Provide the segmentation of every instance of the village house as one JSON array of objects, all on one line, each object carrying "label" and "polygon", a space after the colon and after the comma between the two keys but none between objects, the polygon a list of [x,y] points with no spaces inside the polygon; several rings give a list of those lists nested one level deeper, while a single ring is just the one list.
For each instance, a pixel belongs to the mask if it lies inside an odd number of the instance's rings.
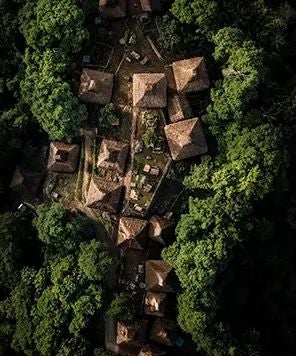
[{"label": "village house", "polygon": [[161,260],[147,260],[145,266],[145,277],[146,291],[159,292],[174,292],[174,288],[170,285],[172,268],[165,261]]},{"label": "village house", "polygon": [[147,337],[148,321],[143,319],[136,321],[132,322],[120,321],[117,322],[117,332],[116,341],[119,347],[120,353],[122,355],[137,355],[145,343]]},{"label": "village house", "polygon": [[156,318],[153,323],[150,333],[150,339],[155,342],[158,343],[168,346],[173,346],[176,339],[177,339],[178,333],[176,324],[174,321],[167,319],[160,318]]},{"label": "village house", "polygon": [[193,115],[190,103],[185,94],[179,93],[181,94],[175,94],[169,97],[168,102],[168,112],[170,120],[173,123],[182,120],[191,118]]},{"label": "village house", "polygon": [[124,249],[130,248],[135,249],[143,250],[145,247],[147,242],[148,222],[144,220],[136,218],[127,217],[123,217],[120,219],[118,232],[116,245]]},{"label": "village house", "polygon": [[123,174],[125,169],[126,162],[129,150],[129,145],[123,142],[116,141],[112,140],[103,139],[102,144],[101,142],[100,150],[98,158],[97,167],[114,171],[116,171],[121,174]]},{"label": "village house", "polygon": [[126,17],[127,11],[127,0],[99,0],[99,11],[102,16],[112,18],[121,18]]},{"label": "village house", "polygon": [[118,183],[111,182],[101,178],[93,177],[91,181],[87,196],[86,204],[89,208],[101,210],[109,212],[114,214],[117,213],[121,196],[122,189],[122,185]]},{"label": "village house", "polygon": [[50,143],[48,163],[47,167],[49,171],[53,172],[68,173],[72,173],[76,171],[79,155],[79,146],[76,144],[72,144],[55,141]]},{"label": "village house", "polygon": [[81,100],[87,103],[99,104],[100,105],[105,105],[111,102],[113,87],[114,79],[114,75],[111,73],[103,72],[96,70],[84,68],[81,75],[80,87],[78,95]]},{"label": "village house", "polygon": [[177,161],[188,158],[203,154],[205,154],[208,150],[207,144],[204,135],[200,119],[196,118],[186,120],[173,123],[165,126],[165,133],[171,154],[173,160]]},{"label": "village house", "polygon": [[174,223],[169,220],[163,217],[162,217],[155,215],[150,218],[149,223],[149,229],[148,234],[149,238],[163,245],[167,245],[168,241],[170,240],[172,236],[174,231],[173,232]]},{"label": "village house", "polygon": [[162,73],[137,73],[133,75],[133,104],[135,107],[148,108],[163,108],[167,106],[167,84],[165,75]]},{"label": "village house", "polygon": [[41,185],[42,180],[43,176],[42,172],[37,172],[29,170],[24,168],[20,165],[18,165],[15,170],[10,183],[10,187],[13,191],[17,191],[18,192],[22,195],[36,195]]},{"label": "village house", "polygon": [[175,80],[176,88],[177,92],[188,93],[195,93],[209,88],[210,84],[209,78],[207,72],[205,61],[206,60],[202,57],[193,58],[177,61],[172,64],[172,68]]},{"label": "village house", "polygon": [[165,315],[165,311],[167,298],[167,294],[165,293],[158,293],[147,291],[145,296],[144,307],[144,314],[149,315],[160,317],[164,317]]}]

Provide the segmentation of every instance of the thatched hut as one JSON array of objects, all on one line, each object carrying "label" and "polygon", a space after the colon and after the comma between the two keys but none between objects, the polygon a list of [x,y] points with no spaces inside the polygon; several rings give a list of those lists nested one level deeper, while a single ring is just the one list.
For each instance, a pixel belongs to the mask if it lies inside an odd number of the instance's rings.
[{"label": "thatched hut", "polygon": [[101,15],[105,17],[116,18],[122,18],[126,16],[127,10],[127,0],[99,0],[99,10]]},{"label": "thatched hut", "polygon": [[158,318],[154,320],[150,333],[150,339],[155,342],[158,343],[168,346],[173,346],[176,339],[178,335],[178,331],[177,327],[176,322],[173,321],[168,319]]},{"label": "thatched hut", "polygon": [[186,120],[173,123],[165,126],[165,133],[173,160],[177,161],[199,155],[204,154],[208,151],[208,148],[203,131],[202,126],[200,119],[196,118]]},{"label": "thatched hut", "polygon": [[113,88],[114,74],[91,69],[84,68],[81,75],[80,87],[78,95],[81,100],[87,103],[91,103],[96,104],[105,105],[111,102]]},{"label": "thatched hut", "polygon": [[170,284],[172,268],[165,261],[161,260],[147,260],[145,269],[146,273],[145,276],[146,290],[156,292],[174,292],[174,290]]},{"label": "thatched hut", "polygon": [[142,250],[145,248],[147,241],[148,223],[146,220],[135,218],[127,217],[123,217],[120,219],[118,232],[116,245],[124,249],[129,248]]},{"label": "thatched hut", "polygon": [[99,155],[97,165],[98,167],[111,170],[116,171],[122,174],[124,171],[128,154],[129,149],[129,145],[123,142],[116,141],[112,140],[103,139],[102,143],[101,143]]},{"label": "thatched hut", "polygon": [[90,184],[87,196],[87,200],[86,203],[89,208],[96,209],[106,211],[112,213],[117,213],[121,196],[122,189],[122,185],[118,183],[111,182],[101,178],[93,177]]},{"label": "thatched hut", "polygon": [[204,57],[196,57],[189,59],[181,60],[173,63],[172,65],[176,86],[177,92],[189,93],[193,93],[201,91],[209,88],[210,83],[207,71]]},{"label": "thatched hut", "polygon": [[55,172],[68,173],[72,173],[76,171],[79,155],[79,146],[76,144],[72,144],[61,142],[56,141],[50,143],[49,155],[48,162],[47,166],[49,171]]},{"label": "thatched hut", "polygon": [[171,122],[176,122],[182,120],[191,118],[193,116],[191,106],[188,99],[187,100],[186,94],[176,94],[174,95],[169,97],[168,102],[168,109],[169,117]]},{"label": "thatched hut", "polygon": [[167,103],[167,84],[165,75],[162,73],[137,73],[133,75],[133,105],[137,107],[148,108],[162,108],[166,107]]}]

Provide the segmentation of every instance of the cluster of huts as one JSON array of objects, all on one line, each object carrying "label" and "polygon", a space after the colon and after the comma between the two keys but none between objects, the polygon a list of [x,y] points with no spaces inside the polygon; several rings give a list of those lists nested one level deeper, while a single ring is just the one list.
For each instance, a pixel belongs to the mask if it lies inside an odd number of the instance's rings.
[{"label": "cluster of huts", "polygon": [[156,254],[152,249],[159,249],[169,243],[172,236],[174,225],[167,217],[152,216],[149,221],[141,219],[129,217],[122,217],[119,222],[116,244],[120,250],[123,258],[122,267],[120,277],[121,289],[129,290],[131,294],[135,293],[142,292],[144,296],[138,317],[133,322],[121,320],[117,321],[116,332],[116,342],[118,346],[120,355],[165,355],[168,347],[173,346],[178,339],[178,331],[176,322],[172,318],[173,314],[168,306],[171,297],[174,292],[174,277],[171,267],[164,261],[160,259],[149,259]]},{"label": "cluster of huts", "polygon": [[[207,152],[207,146],[200,119],[192,115],[190,104],[187,98],[188,93],[195,93],[208,88],[210,84],[205,64],[204,58],[199,57],[177,61],[172,64],[172,70],[174,82],[174,88],[168,86],[168,81],[165,73],[134,73],[133,78],[133,106],[142,109],[167,109],[170,122],[164,129],[172,159],[177,161],[203,154]],[[111,213],[117,213],[122,193],[122,185],[124,173],[129,151],[129,145],[124,142],[104,139],[101,144],[96,166],[106,170],[118,172],[119,179],[111,180],[93,175],[86,198],[86,205],[91,208],[105,210]],[[82,101],[104,105],[111,102],[112,97],[114,74],[96,70],[84,68],[81,77],[79,96]],[[60,142],[51,142],[48,169],[57,172],[72,172],[76,169],[79,152],[79,146]]]}]

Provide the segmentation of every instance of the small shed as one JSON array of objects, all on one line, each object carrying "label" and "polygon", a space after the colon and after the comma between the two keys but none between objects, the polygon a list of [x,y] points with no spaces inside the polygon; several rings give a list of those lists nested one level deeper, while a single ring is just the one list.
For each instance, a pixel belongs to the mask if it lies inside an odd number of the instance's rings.
[{"label": "small shed", "polygon": [[133,105],[137,107],[146,108],[163,108],[167,106],[167,83],[165,75],[162,73],[137,73],[133,75]]},{"label": "small shed", "polygon": [[104,72],[87,68],[84,68],[81,75],[80,83],[80,87],[78,95],[81,100],[87,103],[91,103],[96,104],[105,105],[111,102],[114,80],[114,76],[112,73]]},{"label": "small shed", "polygon": [[165,126],[165,133],[168,143],[171,154],[173,160],[177,161],[188,158],[204,154],[208,151],[208,147],[203,131],[201,122],[199,118],[194,118],[186,120],[173,123]]},{"label": "small shed", "polygon": [[188,99],[187,98],[186,94],[182,94],[180,93],[169,97],[168,102],[168,109],[169,117],[171,122],[176,122],[182,120],[191,118],[193,116],[191,106]]}]

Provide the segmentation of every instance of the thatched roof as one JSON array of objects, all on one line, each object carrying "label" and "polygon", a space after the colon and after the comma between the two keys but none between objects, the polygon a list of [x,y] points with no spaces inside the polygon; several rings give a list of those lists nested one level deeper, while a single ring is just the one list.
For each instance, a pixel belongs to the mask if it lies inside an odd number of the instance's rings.
[{"label": "thatched roof", "polygon": [[177,326],[175,322],[169,319],[157,318],[154,322],[151,329],[150,335],[150,339],[155,342],[169,346],[173,346],[176,339],[178,335],[177,328]]},{"label": "thatched roof", "polygon": [[140,0],[142,9],[145,12],[157,11],[161,10],[161,5],[160,0]]},{"label": "thatched roof", "polygon": [[176,161],[192,157],[206,153],[208,149],[206,141],[204,135],[201,122],[199,118],[190,119],[170,124],[165,127],[165,133],[171,153],[172,158]]},{"label": "thatched roof", "polygon": [[198,92],[209,88],[210,84],[207,72],[205,61],[203,57],[198,57],[194,58],[177,61],[172,64],[173,71],[176,84],[176,88],[178,92],[182,92],[189,93]]},{"label": "thatched roof", "polygon": [[147,108],[161,108],[166,107],[167,103],[167,84],[165,75],[162,73],[137,73],[133,75],[133,105],[138,107]]},{"label": "thatched roof", "polygon": [[139,356],[161,356],[166,355],[166,353],[165,351],[161,351],[158,347],[152,344],[147,344],[143,346],[143,347],[138,355]]},{"label": "thatched roof", "polygon": [[128,153],[129,149],[129,145],[123,142],[116,141],[104,139],[101,144],[97,165],[97,166],[102,168],[107,169],[118,171],[119,173],[123,173],[125,168]]},{"label": "thatched roof", "polygon": [[122,185],[117,183],[111,182],[101,178],[93,177],[90,184],[87,197],[87,203],[86,201],[87,206],[91,208],[110,212],[111,213],[116,213],[118,209],[119,202],[121,197]]},{"label": "thatched roof", "polygon": [[114,75],[111,73],[103,72],[86,68],[84,68],[81,75],[79,94],[78,95],[82,101],[90,103],[105,105],[111,102],[112,93],[113,87]]},{"label": "thatched roof", "polygon": [[166,245],[167,240],[173,232],[173,223],[167,219],[166,218],[155,215],[150,218],[149,223],[149,228],[148,235],[151,239],[160,243],[164,245]]},{"label": "thatched roof", "polygon": [[10,188],[15,191],[20,191],[24,193],[36,194],[40,188],[43,176],[43,173],[41,172],[32,171],[28,169],[24,169],[24,168],[18,165],[15,170],[10,183]]},{"label": "thatched roof", "polygon": [[130,322],[119,321],[118,323],[117,321],[117,344],[125,343],[129,342],[134,341],[136,334],[139,328],[139,322],[130,323]]},{"label": "thatched roof", "polygon": [[145,280],[146,286],[146,290],[150,291],[159,292],[174,292],[173,288],[169,284],[170,274],[172,270],[171,266],[168,265],[165,261],[161,260],[146,260],[146,267],[145,272],[146,270]]},{"label": "thatched roof", "polygon": [[127,10],[127,0],[99,0],[99,10],[102,16],[106,17],[117,18],[121,18],[126,16]]},{"label": "thatched roof", "polygon": [[185,94],[180,94],[178,95],[176,94],[168,98],[168,109],[169,117],[171,122],[176,122],[181,120],[190,118],[193,116],[190,104]]},{"label": "thatched roof", "polygon": [[167,294],[165,293],[161,293],[149,292],[150,291],[146,292],[144,308],[144,314],[156,316],[163,317],[165,312]]},{"label": "thatched roof", "polygon": [[123,217],[120,220],[116,244],[125,248],[144,249],[147,241],[147,237],[148,221],[140,219],[137,218]]},{"label": "thatched roof", "polygon": [[50,148],[48,162],[48,170],[55,172],[67,173],[71,173],[76,170],[79,156],[79,146],[75,144],[70,144],[56,141],[50,143]]}]

